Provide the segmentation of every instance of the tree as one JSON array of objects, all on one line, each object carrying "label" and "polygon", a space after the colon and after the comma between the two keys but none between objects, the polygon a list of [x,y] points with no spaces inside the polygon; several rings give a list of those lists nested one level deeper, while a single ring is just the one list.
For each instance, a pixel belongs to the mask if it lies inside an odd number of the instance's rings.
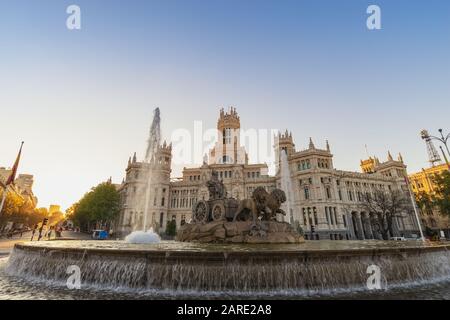
[{"label": "tree", "polygon": [[450,171],[445,171],[437,175],[432,179],[436,186],[435,191],[435,195],[433,196],[433,200],[436,205],[440,210],[441,214],[450,216]]},{"label": "tree", "polygon": [[422,212],[422,214],[432,214],[435,203],[432,198],[429,194],[422,191],[415,195],[417,205],[420,209]]},{"label": "tree", "polygon": [[102,183],[91,189],[91,191],[85,194],[82,199],[70,208],[69,218],[74,220],[75,223],[80,226],[83,230],[90,231],[91,227],[99,225],[108,228],[113,220],[117,217],[120,209],[120,196],[114,185],[108,182],[106,183]]},{"label": "tree", "polygon": [[28,222],[29,226],[32,227],[37,224],[41,223],[44,219],[48,217],[48,209],[43,207],[44,208],[35,208]]},{"label": "tree", "polygon": [[401,217],[401,213],[410,209],[410,205],[404,193],[398,190],[393,190],[387,191],[379,189],[372,194],[374,195],[367,194],[362,202],[363,206],[368,212],[374,214],[371,223],[379,233],[380,232],[384,240],[388,240],[394,233],[394,217]]},{"label": "tree", "polygon": [[[24,199],[15,192],[13,191],[8,191],[6,197],[4,205],[0,217],[0,227],[8,221],[12,221],[17,219],[20,209],[25,203]],[[4,190],[0,188],[0,200],[3,195]]]},{"label": "tree", "polygon": [[175,236],[176,234],[176,221],[174,220],[170,220],[172,221],[168,221],[166,227],[166,235],[169,236]]}]

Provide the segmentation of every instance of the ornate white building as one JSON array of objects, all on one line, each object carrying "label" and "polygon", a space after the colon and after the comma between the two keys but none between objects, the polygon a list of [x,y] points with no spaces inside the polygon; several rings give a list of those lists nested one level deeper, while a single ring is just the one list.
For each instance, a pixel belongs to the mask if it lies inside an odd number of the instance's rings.
[{"label": "ornate white building", "polygon": [[[120,188],[122,209],[115,229],[123,236],[135,230],[142,230],[146,220],[147,229],[151,227],[162,234],[165,230],[167,221],[176,220],[177,227],[191,220],[192,208],[196,201],[202,199],[207,200],[209,195],[205,184],[210,178],[213,170],[217,171],[226,188],[228,196],[238,199],[250,198],[255,187],[263,186],[269,191],[276,187],[281,187],[279,166],[281,150],[285,151],[288,159],[293,196],[291,212],[279,218],[301,226],[307,239],[377,239],[382,237],[372,229],[369,214],[362,209],[361,202],[365,194],[371,193],[377,189],[408,191],[405,180],[406,168],[401,156],[395,161],[389,153],[387,162],[381,162],[375,157],[361,162],[362,173],[337,170],[333,164],[333,156],[327,141],[325,149],[316,148],[311,138],[308,149],[296,151],[291,132],[277,135],[275,146],[277,172],[275,176],[269,176],[267,164],[250,164],[245,150],[239,142],[240,119],[235,109],[231,108],[229,112],[221,110],[217,126],[219,139],[202,166],[195,168],[184,168],[181,178],[171,179],[171,169],[172,147],[165,142],[158,148],[157,155],[151,163],[138,162],[135,155],[129,159],[125,178]],[[394,220],[396,235],[406,235],[417,234],[418,227],[412,212],[405,212]],[[146,168],[151,170],[150,194],[147,205],[144,201],[147,182]],[[145,220],[144,211],[148,212]]]}]

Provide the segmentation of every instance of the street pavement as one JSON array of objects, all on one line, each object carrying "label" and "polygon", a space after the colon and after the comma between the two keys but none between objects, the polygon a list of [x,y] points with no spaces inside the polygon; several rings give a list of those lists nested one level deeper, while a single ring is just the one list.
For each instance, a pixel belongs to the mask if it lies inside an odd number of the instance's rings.
[{"label": "street pavement", "polygon": [[[0,257],[9,255],[13,248],[16,243],[20,243],[30,241],[31,237],[31,232],[24,232],[22,236],[19,234],[13,236],[13,238],[9,239],[4,238],[0,238]],[[90,235],[88,234],[81,233],[69,231],[62,231],[62,237],[68,239],[87,240],[91,239]],[[33,240],[36,241],[38,237],[38,233],[36,233]],[[42,238],[41,241],[49,241],[43,238]]]}]

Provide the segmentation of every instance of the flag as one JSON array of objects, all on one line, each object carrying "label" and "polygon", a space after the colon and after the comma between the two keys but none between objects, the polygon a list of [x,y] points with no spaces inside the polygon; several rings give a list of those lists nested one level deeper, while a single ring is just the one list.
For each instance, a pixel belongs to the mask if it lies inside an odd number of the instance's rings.
[{"label": "flag", "polygon": [[9,185],[14,183],[16,174],[17,172],[20,159],[22,150],[22,147],[24,142],[22,142],[20,149],[15,162],[12,168],[12,171],[9,177],[6,181],[5,183],[5,187],[7,187]]},{"label": "flag", "polygon": [[403,177],[405,178],[405,182],[409,187],[410,183],[408,176]]}]

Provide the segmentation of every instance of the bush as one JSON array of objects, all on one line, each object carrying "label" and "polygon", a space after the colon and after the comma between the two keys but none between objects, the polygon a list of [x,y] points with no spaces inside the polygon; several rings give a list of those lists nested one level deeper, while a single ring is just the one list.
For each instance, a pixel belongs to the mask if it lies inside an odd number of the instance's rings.
[{"label": "bush", "polygon": [[167,222],[166,229],[166,235],[172,237],[176,235],[176,221],[174,220]]}]

